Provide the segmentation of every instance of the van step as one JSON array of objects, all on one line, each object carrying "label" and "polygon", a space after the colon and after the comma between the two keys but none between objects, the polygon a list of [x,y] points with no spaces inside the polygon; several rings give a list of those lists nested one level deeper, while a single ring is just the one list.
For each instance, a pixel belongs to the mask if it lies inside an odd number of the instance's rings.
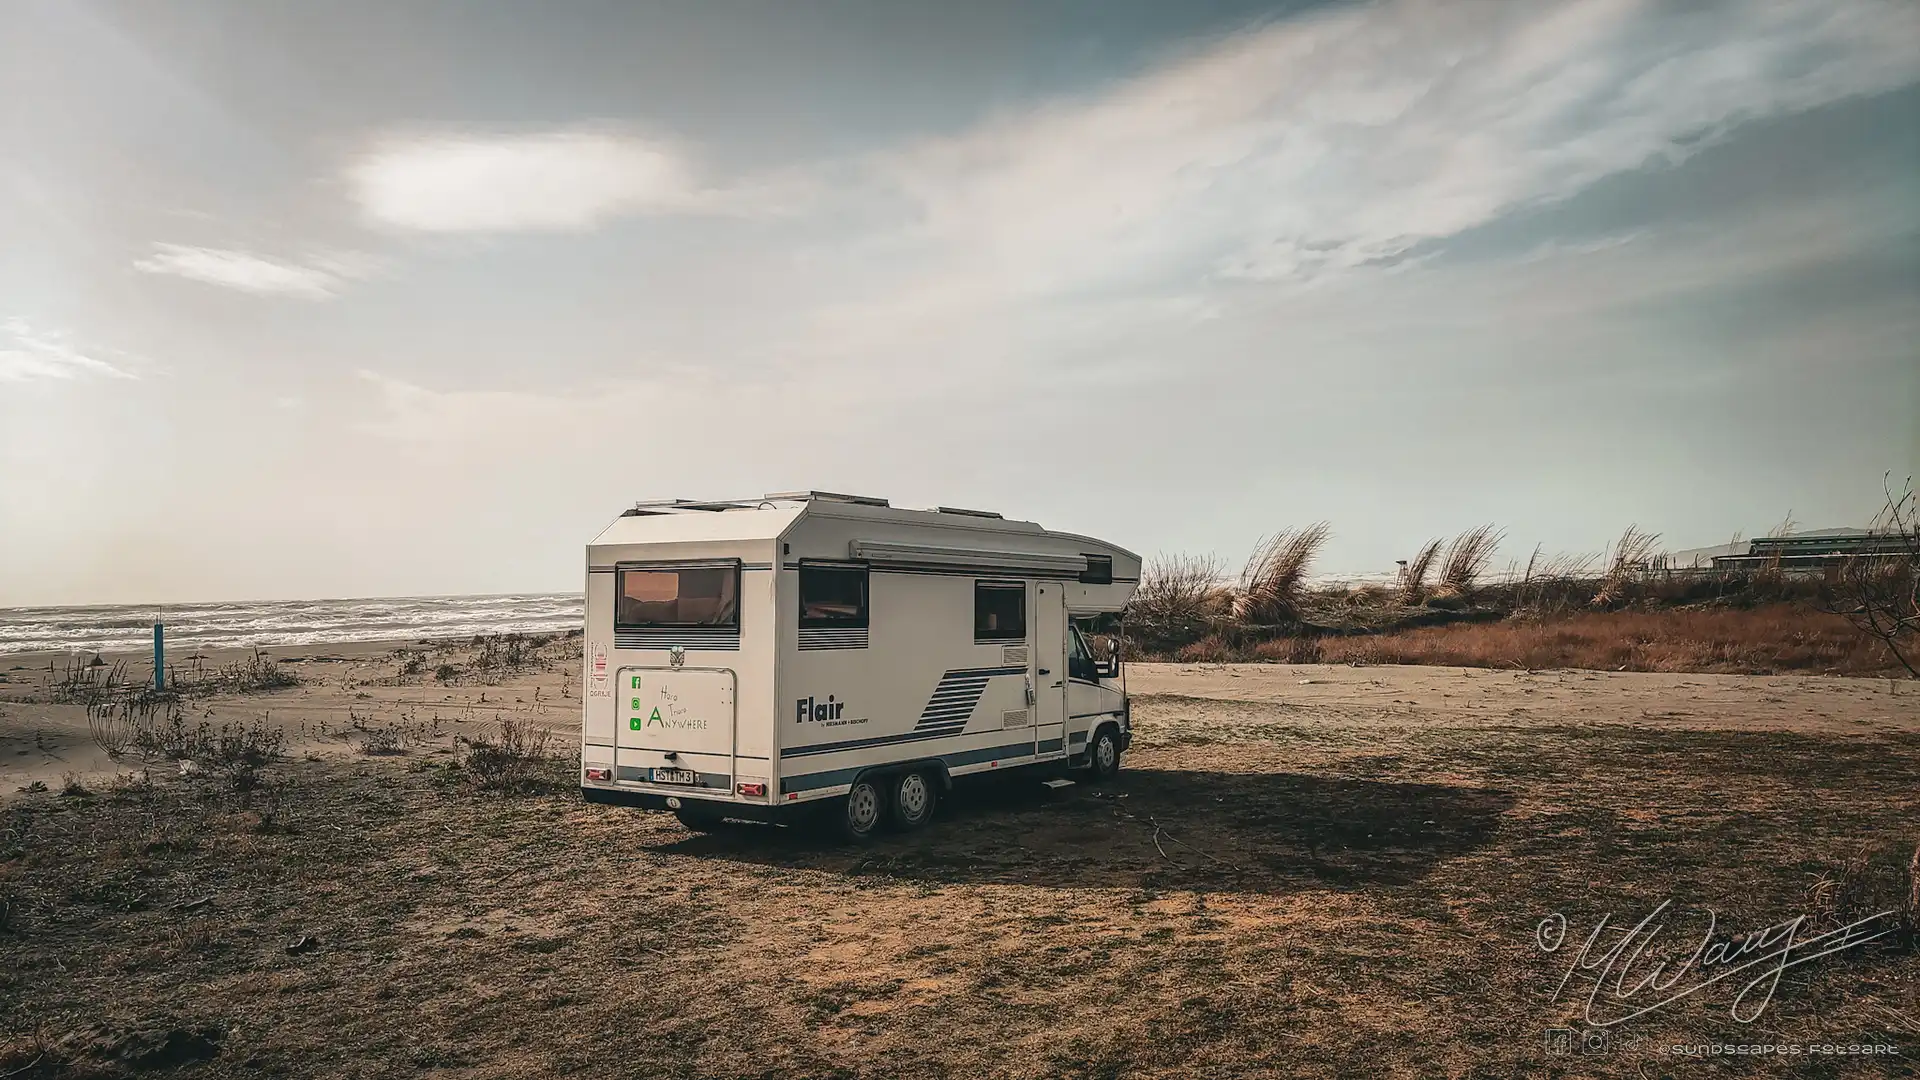
[{"label": "van step", "polygon": [[1075,781],[1063,778],[1054,778],[1044,781],[1044,786],[1050,789],[1058,789],[1070,786],[1074,786]]}]

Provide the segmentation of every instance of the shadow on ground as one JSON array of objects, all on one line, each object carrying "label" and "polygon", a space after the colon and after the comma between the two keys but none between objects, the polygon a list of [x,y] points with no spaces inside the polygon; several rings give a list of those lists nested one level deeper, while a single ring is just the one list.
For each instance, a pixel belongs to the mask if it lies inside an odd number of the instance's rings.
[{"label": "shadow on ground", "polygon": [[654,852],[851,875],[871,875],[933,883],[995,883],[1067,888],[1196,888],[1263,893],[1412,883],[1448,859],[1486,846],[1516,796],[1503,790],[1424,783],[1397,783],[1307,775],[1142,769],[1099,787],[1080,785],[1053,793],[1033,781],[1007,780],[960,787],[943,803],[939,820],[919,833],[885,837],[860,848],[837,843],[828,828],[740,826],[656,846]]}]

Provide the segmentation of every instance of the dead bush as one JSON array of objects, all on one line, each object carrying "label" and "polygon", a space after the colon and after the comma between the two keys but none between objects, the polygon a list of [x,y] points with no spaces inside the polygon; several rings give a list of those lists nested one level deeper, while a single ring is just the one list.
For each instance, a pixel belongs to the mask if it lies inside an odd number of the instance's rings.
[{"label": "dead bush", "polygon": [[555,759],[552,731],[529,720],[507,718],[500,721],[497,735],[462,737],[457,741],[465,749],[458,763],[471,782],[480,788],[512,794],[544,790],[549,779],[546,775]]},{"label": "dead bush", "polygon": [[1206,635],[1218,622],[1224,607],[1220,593],[1223,568],[1218,559],[1210,556],[1161,555],[1147,561],[1141,584],[1126,611],[1126,635],[1147,650],[1155,652],[1179,648]]}]

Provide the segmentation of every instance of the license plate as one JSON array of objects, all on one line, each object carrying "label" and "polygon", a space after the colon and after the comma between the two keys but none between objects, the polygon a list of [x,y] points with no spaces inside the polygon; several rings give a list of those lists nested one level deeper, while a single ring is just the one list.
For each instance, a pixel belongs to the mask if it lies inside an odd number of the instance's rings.
[{"label": "license plate", "polygon": [[651,770],[651,780],[656,783],[682,784],[691,785],[697,783],[697,775],[695,770],[656,768]]}]

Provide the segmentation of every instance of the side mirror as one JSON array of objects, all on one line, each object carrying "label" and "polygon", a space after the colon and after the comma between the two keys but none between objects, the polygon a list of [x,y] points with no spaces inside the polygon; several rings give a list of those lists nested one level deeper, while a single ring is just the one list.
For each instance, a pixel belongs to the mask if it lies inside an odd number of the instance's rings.
[{"label": "side mirror", "polygon": [[1096,659],[1093,663],[1093,671],[1096,679],[1109,679],[1117,677],[1119,664],[1117,658],[1113,659]]}]

